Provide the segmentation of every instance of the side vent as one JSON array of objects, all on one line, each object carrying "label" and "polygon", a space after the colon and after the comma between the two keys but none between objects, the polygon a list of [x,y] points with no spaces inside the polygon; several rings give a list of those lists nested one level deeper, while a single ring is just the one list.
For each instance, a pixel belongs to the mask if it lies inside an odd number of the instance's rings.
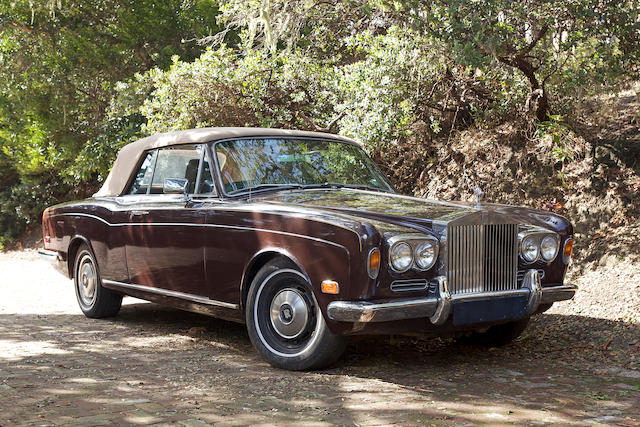
[{"label": "side vent", "polygon": [[427,289],[428,285],[427,280],[416,279],[414,280],[398,280],[393,282],[390,287],[392,291],[396,292],[415,291],[423,290]]}]

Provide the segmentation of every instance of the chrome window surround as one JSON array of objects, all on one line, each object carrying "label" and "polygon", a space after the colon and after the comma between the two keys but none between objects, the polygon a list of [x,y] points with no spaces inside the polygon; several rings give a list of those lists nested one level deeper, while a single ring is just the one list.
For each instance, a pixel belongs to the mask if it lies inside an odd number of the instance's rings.
[{"label": "chrome window surround", "polygon": [[[528,226],[520,226],[518,234],[518,249],[519,259],[526,265],[530,265],[540,261],[547,263],[553,262],[557,257],[560,251],[560,238],[558,233],[544,229],[540,227],[532,226],[526,225]],[[531,236],[535,238],[538,249],[538,255],[536,259],[532,261],[527,261],[522,255],[522,243],[525,238]],[[547,260],[542,257],[541,250],[541,241],[545,236],[550,236],[555,239],[557,246],[556,255],[551,260]]]},{"label": "chrome window surround", "polygon": [[[432,236],[423,234],[405,234],[398,234],[386,240],[389,246],[388,255],[388,265],[394,272],[403,273],[413,268],[413,269],[421,271],[428,271],[434,266],[438,258],[439,252],[439,245],[440,243],[438,239]],[[397,245],[402,243],[407,243],[411,248],[411,253],[412,261],[406,269],[400,270],[395,269],[391,261],[391,253],[393,248]],[[430,267],[425,269],[419,267],[415,262],[415,251],[418,245],[426,241],[430,241],[434,243],[435,250],[434,261]]]}]

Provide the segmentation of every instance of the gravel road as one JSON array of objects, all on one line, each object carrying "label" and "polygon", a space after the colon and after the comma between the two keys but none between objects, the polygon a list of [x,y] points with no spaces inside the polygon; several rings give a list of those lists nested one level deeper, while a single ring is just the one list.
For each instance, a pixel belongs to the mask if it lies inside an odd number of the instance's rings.
[{"label": "gravel road", "polygon": [[77,425],[173,423],[186,425],[225,424],[366,425],[567,424],[640,425],[640,265],[612,258],[572,279],[582,289],[574,301],[557,304],[547,313],[535,317],[530,327],[520,339],[505,348],[488,350],[457,345],[449,341],[391,337],[354,339],[338,367],[314,373],[288,372],[272,368],[257,357],[242,326],[129,298],[118,317],[110,320],[86,320],[77,307],[71,283],[38,259],[34,251],[0,253],[0,425]]}]

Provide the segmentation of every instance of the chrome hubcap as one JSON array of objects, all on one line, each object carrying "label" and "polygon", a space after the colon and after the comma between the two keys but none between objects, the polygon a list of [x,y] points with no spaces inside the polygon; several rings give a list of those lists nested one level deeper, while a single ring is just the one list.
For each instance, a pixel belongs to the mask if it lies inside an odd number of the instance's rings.
[{"label": "chrome hubcap", "polygon": [[271,323],[275,331],[282,337],[286,339],[293,339],[298,337],[306,330],[309,319],[309,308],[305,299],[299,291],[291,288],[280,290],[272,300],[270,308],[270,317]]},{"label": "chrome hubcap", "polygon": [[80,262],[78,270],[78,291],[83,304],[86,306],[91,306],[95,298],[97,285],[97,274],[91,258],[87,255],[85,255]]}]

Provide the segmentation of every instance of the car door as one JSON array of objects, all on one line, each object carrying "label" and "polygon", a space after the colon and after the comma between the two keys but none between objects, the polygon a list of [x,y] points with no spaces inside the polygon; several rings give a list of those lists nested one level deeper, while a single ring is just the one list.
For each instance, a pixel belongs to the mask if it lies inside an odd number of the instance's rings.
[{"label": "car door", "polygon": [[[206,173],[210,168],[204,166],[205,158],[203,145],[181,145],[154,150],[150,155],[147,167],[152,171],[141,170],[137,173],[131,186],[132,199],[127,207],[128,221],[126,236],[126,257],[130,283],[154,288],[200,296],[207,296],[205,281],[204,252],[203,245],[205,212],[200,201],[191,199],[192,196],[213,190],[213,186],[208,185]],[[191,197],[187,200],[184,195],[163,193],[164,179],[186,179],[188,183],[188,191]]]}]

